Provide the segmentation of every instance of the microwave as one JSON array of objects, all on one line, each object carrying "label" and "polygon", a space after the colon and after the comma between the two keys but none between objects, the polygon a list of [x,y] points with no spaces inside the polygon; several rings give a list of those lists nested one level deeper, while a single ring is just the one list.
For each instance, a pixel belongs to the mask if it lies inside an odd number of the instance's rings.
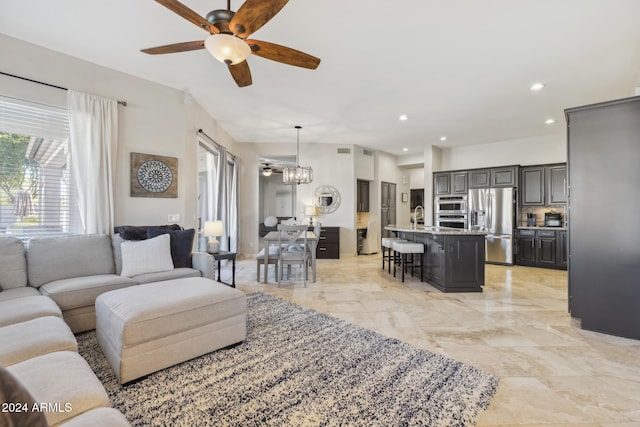
[{"label": "microwave", "polygon": [[460,196],[439,196],[434,199],[434,210],[436,215],[440,215],[444,214],[447,215],[452,214],[457,215],[461,214],[466,215],[468,206],[467,205],[467,195],[462,195]]}]

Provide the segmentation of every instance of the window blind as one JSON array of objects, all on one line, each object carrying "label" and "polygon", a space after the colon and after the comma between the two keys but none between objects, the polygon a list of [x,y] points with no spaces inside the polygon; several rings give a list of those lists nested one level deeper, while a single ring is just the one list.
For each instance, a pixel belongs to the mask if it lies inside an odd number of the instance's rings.
[{"label": "window blind", "polygon": [[8,234],[23,238],[41,235],[63,234],[80,232],[81,228],[74,195],[70,164],[68,112],[64,109],[6,97],[0,97],[0,234]]}]

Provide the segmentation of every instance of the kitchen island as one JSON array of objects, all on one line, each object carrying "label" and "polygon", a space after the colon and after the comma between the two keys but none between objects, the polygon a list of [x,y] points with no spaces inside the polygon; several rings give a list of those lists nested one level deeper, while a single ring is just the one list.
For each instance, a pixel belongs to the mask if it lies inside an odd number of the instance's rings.
[{"label": "kitchen island", "polygon": [[395,225],[391,224],[384,228],[393,232],[397,237],[425,245],[422,264],[425,281],[444,292],[481,292],[484,284],[485,268],[485,238],[486,232],[454,228],[429,226]]}]

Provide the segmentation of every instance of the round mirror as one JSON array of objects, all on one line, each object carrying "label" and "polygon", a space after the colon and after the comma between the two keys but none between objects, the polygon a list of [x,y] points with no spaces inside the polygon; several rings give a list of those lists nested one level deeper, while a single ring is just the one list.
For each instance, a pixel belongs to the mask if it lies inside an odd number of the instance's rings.
[{"label": "round mirror", "polygon": [[328,214],[336,211],[340,204],[341,199],[340,194],[336,188],[328,185],[318,187],[315,191],[314,203],[320,213]]}]

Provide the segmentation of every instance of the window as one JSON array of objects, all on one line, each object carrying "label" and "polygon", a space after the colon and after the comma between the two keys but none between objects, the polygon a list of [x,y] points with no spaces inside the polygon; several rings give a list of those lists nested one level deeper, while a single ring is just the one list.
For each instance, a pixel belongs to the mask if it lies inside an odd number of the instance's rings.
[{"label": "window", "polygon": [[[226,153],[226,168],[221,172],[220,163],[221,156],[219,146],[200,140],[198,148],[198,202],[199,232],[203,228],[206,221],[222,220],[227,234],[219,238],[222,249],[236,251],[238,234],[237,221],[237,166],[235,157]],[[206,251],[207,238],[199,233],[198,250]]]},{"label": "window", "polygon": [[68,112],[63,109],[0,96],[0,234],[13,235],[20,238],[27,238],[38,235],[53,235],[80,232],[80,223],[75,202],[70,163],[68,117]]}]

